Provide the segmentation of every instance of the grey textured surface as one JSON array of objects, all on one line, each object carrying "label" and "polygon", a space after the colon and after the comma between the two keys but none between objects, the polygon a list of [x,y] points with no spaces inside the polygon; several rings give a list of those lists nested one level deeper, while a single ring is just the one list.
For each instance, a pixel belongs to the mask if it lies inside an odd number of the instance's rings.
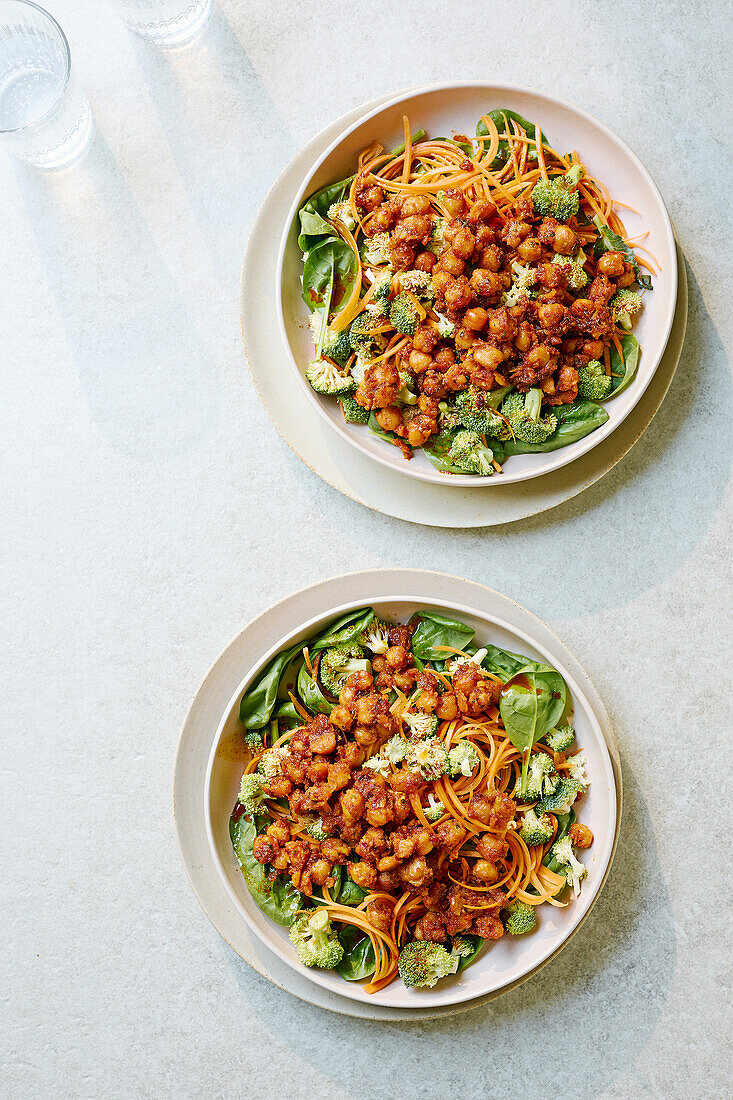
[{"label": "grey textured surface", "polygon": [[[129,37],[110,9],[94,0],[47,0],[69,33],[75,63],[97,114],[100,137],[80,166],[50,178],[0,158],[3,354],[7,383],[0,414],[5,528],[0,554],[7,605],[2,651],[5,687],[2,822],[3,909],[1,1093],[10,1097],[319,1096],[360,1100],[405,1096],[701,1097],[727,1094],[730,1079],[728,946],[720,919],[726,844],[720,830],[722,782],[708,780],[728,754],[730,682],[724,674],[726,616],[730,616],[730,302],[730,203],[719,198],[729,147],[731,3],[718,4],[699,20],[682,3],[541,5],[433,4],[374,4],[350,14],[344,5],[258,4],[223,0],[204,40],[182,53],[163,55]],[[564,953],[534,980],[490,1007],[449,1021],[386,1027],[338,1018],[296,1002],[255,975],[224,946],[198,909],[177,859],[170,815],[170,774],[177,732],[195,687],[220,649],[247,619],[293,588],[348,568],[416,563],[473,577],[508,593],[550,621],[583,662],[607,702],[625,763],[626,811],[616,864],[594,914]],[[255,400],[240,354],[235,288],[246,231],[268,186],[298,146],[337,114],[381,91],[451,76],[531,83],[583,105],[615,129],[643,157],[666,199],[690,268],[688,339],[670,395],[640,443],[599,485],[543,517],[486,532],[427,530],[366,512],[323,484],[286,449]]]}]

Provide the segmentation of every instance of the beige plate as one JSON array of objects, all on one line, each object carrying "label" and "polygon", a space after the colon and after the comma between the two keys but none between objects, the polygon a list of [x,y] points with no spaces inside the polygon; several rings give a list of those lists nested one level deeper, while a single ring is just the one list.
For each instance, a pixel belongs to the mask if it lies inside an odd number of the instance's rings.
[{"label": "beige plate", "polygon": [[368,603],[377,589],[384,598],[412,595],[420,599],[429,591],[435,601],[462,603],[495,620],[502,619],[536,639],[537,645],[556,653],[583,691],[602,730],[613,767],[618,808],[614,852],[621,815],[621,779],[618,755],[607,715],[601,701],[580,664],[545,624],[512,600],[477,583],[443,574],[420,570],[382,569],[335,577],[287,597],[254,620],[227,647],[207,675],[193,701],[180,736],[174,768],[173,814],[180,851],[189,881],[207,917],[237,954],[269,981],[301,999],[331,1011],[364,1018],[384,1020],[411,1020],[448,1015],[480,1006],[520,984],[547,963],[549,959],[518,981],[487,995],[446,1007],[395,1008],[350,1000],[317,985],[282,961],[252,934],[233,903],[214,862],[207,837],[204,803],[205,780],[211,748],[222,718],[244,672],[255,664],[269,647],[305,621],[322,613],[323,608],[353,601]]},{"label": "beige plate", "polygon": [[354,449],[332,430],[309,402],[293,400],[293,367],[282,342],[273,336],[280,325],[271,290],[276,276],[278,244],[293,201],[310,167],[336,137],[356,120],[389,97],[384,97],[344,115],[310,141],[287,166],[268,194],[253,225],[244,255],[240,287],[240,318],[242,337],[254,386],[272,422],[288,445],[314,473],[350,498],[383,514],[431,526],[458,528],[491,526],[521,519],[554,507],[592,485],[623,458],[651,422],[671,383],[681,352],[687,320],[687,283],[683,256],[678,247],[678,285],[675,318],[665,352],[650,384],[635,408],[607,439],[566,467],[519,484],[492,484],[491,489],[435,485],[403,476]]}]

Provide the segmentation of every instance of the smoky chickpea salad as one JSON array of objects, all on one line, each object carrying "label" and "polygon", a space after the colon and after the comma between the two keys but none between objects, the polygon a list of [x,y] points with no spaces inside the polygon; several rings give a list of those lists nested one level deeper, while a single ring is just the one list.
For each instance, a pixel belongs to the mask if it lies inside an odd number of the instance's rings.
[{"label": "smoky chickpea salad", "polygon": [[565,155],[553,149],[539,125],[501,107],[481,117],[474,137],[431,138],[404,119],[405,144],[388,154],[376,141],[360,153],[352,176],[317,191],[299,209],[299,246],[303,255],[302,296],[310,310],[314,351],[304,375],[316,394],[336,400],[347,424],[363,425],[410,460],[421,447],[433,466],[449,475],[497,476],[511,456],[557,450],[585,437],[609,420],[605,403],[633,384],[641,349],[632,329],[642,309],[642,293],[651,290],[653,268],[640,243],[629,240],[614,200],[601,180],[590,174],[577,151]]}]

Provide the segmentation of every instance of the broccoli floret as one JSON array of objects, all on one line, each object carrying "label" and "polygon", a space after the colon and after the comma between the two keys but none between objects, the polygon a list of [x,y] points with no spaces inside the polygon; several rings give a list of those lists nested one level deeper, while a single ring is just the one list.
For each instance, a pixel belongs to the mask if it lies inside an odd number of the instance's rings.
[{"label": "broccoli floret", "polygon": [[437,734],[438,726],[438,719],[436,715],[419,712],[415,714],[409,713],[403,715],[403,721],[408,727],[412,736],[421,738],[432,737]]},{"label": "broccoli floret", "polygon": [[466,957],[472,954],[474,950],[474,946],[472,942],[465,937],[459,935],[453,938],[451,946],[451,953],[458,958]]},{"label": "broccoli floret", "polygon": [[638,312],[642,305],[641,295],[628,289],[622,288],[617,291],[611,299],[609,303],[612,313],[613,320],[622,326],[625,330],[630,330],[632,326],[632,316]]},{"label": "broccoli floret", "polygon": [[376,266],[390,262],[391,243],[388,233],[380,233],[367,239],[364,255],[367,264]]},{"label": "broccoli floret", "polygon": [[536,925],[536,916],[534,907],[516,899],[508,905],[506,910],[505,927],[507,932],[512,935],[521,935],[532,931]]},{"label": "broccoli floret", "polygon": [[590,400],[601,401],[605,399],[611,391],[612,383],[612,377],[606,374],[603,365],[597,360],[591,360],[578,370],[578,397]]},{"label": "broccoli floret", "polygon": [[409,740],[406,756],[406,763],[408,770],[419,775],[426,780],[435,780],[448,771],[448,753],[440,741],[435,736],[422,739],[417,738]]},{"label": "broccoli floret", "polygon": [[349,329],[348,338],[352,350],[363,359],[367,360],[378,357],[387,345],[383,334],[370,332],[375,326],[375,320],[367,312],[363,312],[354,319]]},{"label": "broccoli floret", "polygon": [[409,296],[405,293],[401,293],[392,301],[389,314],[390,321],[396,330],[402,334],[410,336],[414,335],[419,319],[418,311]]},{"label": "broccoli floret", "polygon": [[263,775],[257,772],[243,774],[239,792],[239,802],[244,806],[247,813],[252,815],[258,812],[264,801],[264,796],[263,787],[265,780]]},{"label": "broccoli floret", "polygon": [[581,790],[580,784],[572,778],[563,776],[553,792],[543,796],[535,807],[535,811],[541,814],[548,812],[558,815],[568,812]]},{"label": "broccoli floret", "polygon": [[490,476],[494,474],[493,459],[493,451],[482,443],[478,433],[474,431],[464,430],[457,433],[452,442],[449,452],[449,458],[462,472],[486,476]]},{"label": "broccoli floret", "polygon": [[589,781],[585,772],[586,760],[584,753],[582,751],[567,759],[567,766],[570,777],[580,786],[581,791],[585,791],[589,785]]},{"label": "broccoli floret", "polygon": [[383,655],[389,647],[389,632],[390,628],[389,624],[375,617],[365,629],[358,636],[357,641],[360,645],[377,655]]},{"label": "broccoli floret", "polygon": [[331,396],[340,396],[352,393],[357,387],[351,374],[344,374],[332,361],[325,359],[310,361],[305,372],[307,380],[317,394]]},{"label": "broccoli floret", "polygon": [[364,762],[363,767],[371,770],[384,776],[390,775],[390,765],[388,759],[379,754],[373,756]]},{"label": "broccoli floret", "polygon": [[479,390],[471,387],[459,393],[455,401],[455,408],[459,421],[465,428],[480,434],[487,434],[502,438],[508,438],[510,433],[505,422],[496,412],[511,389],[509,385],[490,391]]},{"label": "broccoli floret", "polygon": [[384,277],[380,279],[376,286],[373,294],[366,307],[370,312],[373,318],[382,319],[386,319],[389,313],[389,305],[391,289],[391,274],[387,273]]},{"label": "broccoli floret", "polygon": [[455,656],[448,661],[445,669],[451,676],[455,674],[458,669],[468,664],[476,666],[483,675],[488,675],[488,672],[482,668],[482,663],[488,652],[486,647],[478,650],[475,654],[468,656]]},{"label": "broccoli floret", "polygon": [[455,324],[442,314],[436,310],[436,314],[438,319],[438,331],[440,336],[445,339],[450,338],[455,334]]},{"label": "broccoli floret", "polygon": [[353,396],[347,394],[340,398],[339,402],[344,418],[348,423],[363,424],[367,423],[370,415],[370,411],[362,407]]},{"label": "broccoli floret", "polygon": [[370,663],[364,656],[364,651],[360,646],[353,644],[327,650],[321,658],[319,666],[319,676],[324,687],[334,695],[338,695],[347,677],[356,671],[369,671],[371,667]]},{"label": "broccoli floret", "polygon": [[554,255],[552,262],[563,269],[563,274],[565,275],[568,287],[573,290],[580,290],[586,286],[589,281],[589,277],[584,268],[587,256],[581,251],[574,257],[558,254]]},{"label": "broccoli floret", "polygon": [[401,290],[411,292],[420,302],[431,302],[435,296],[431,277],[427,272],[415,269],[403,272],[399,275],[399,284]]},{"label": "broccoli floret", "polygon": [[551,817],[547,814],[538,817],[534,810],[530,808],[524,814],[520,831],[520,835],[527,845],[533,846],[546,844],[553,834],[553,825]]},{"label": "broccoli floret", "polygon": [[253,753],[260,751],[264,745],[263,729],[245,729],[243,737],[246,744]]},{"label": "broccoli floret", "polygon": [[428,250],[438,256],[444,251],[446,244],[444,234],[449,221],[442,217],[438,217],[433,227],[430,240],[427,246]]},{"label": "broccoli floret", "polygon": [[428,821],[433,822],[437,821],[444,815],[445,811],[443,803],[435,798],[431,791],[428,795],[428,805],[422,809]]},{"label": "broccoli floret", "polygon": [[409,745],[407,739],[399,735],[395,735],[383,746],[382,753],[390,763],[397,765],[406,758]]},{"label": "broccoli floret", "polygon": [[537,279],[537,271],[529,266],[525,266],[516,261],[512,265],[512,283],[509,289],[502,296],[502,303],[509,306],[516,305],[521,298],[529,296],[531,288]]},{"label": "broccoli floret", "polygon": [[458,957],[451,954],[442,945],[429,941],[412,941],[403,947],[399,956],[398,967],[400,976],[407,987],[434,987],[439,979],[455,973],[458,965]]},{"label": "broccoli floret", "polygon": [[556,728],[548,733],[544,739],[546,744],[555,752],[564,752],[572,743],[575,737],[575,732],[572,726],[568,724],[563,727]]},{"label": "broccoli floret", "polygon": [[555,843],[551,849],[552,855],[562,866],[561,871],[572,889],[575,896],[579,896],[581,880],[587,875],[587,867],[575,857],[569,835],[567,835]]},{"label": "broccoli floret", "polygon": [[509,421],[515,436],[518,440],[532,444],[541,444],[557,429],[557,418],[551,413],[541,416],[542,391],[538,388],[532,388],[524,395],[516,392],[510,393],[503,403],[501,412]]},{"label": "broccoli floret", "polygon": [[419,397],[409,388],[413,383],[413,379],[409,372],[402,370],[399,374],[401,388],[396,397],[395,403],[405,405],[416,405]]},{"label": "broccoli floret", "polygon": [[282,774],[282,759],[288,755],[287,749],[283,746],[280,747],[267,749],[262,755],[258,763],[258,771],[268,782],[276,776]]},{"label": "broccoli floret", "polygon": [[438,404],[438,418],[439,430],[449,430],[461,426],[458,414],[454,403],[442,400]]},{"label": "broccoli floret", "polygon": [[335,361],[340,367],[345,367],[352,354],[347,332],[335,332],[327,326],[323,313],[313,312],[310,318],[310,325],[316,347],[321,346],[321,356]]},{"label": "broccoli floret", "polygon": [[321,841],[327,839],[327,835],[324,830],[321,818],[319,818],[312,821],[305,829],[306,833],[315,839]]},{"label": "broccoli floret", "polygon": [[353,214],[349,201],[342,201],[333,204],[328,208],[327,215],[328,220],[332,222],[338,222],[352,232],[356,225],[356,220]]},{"label": "broccoli floret", "polygon": [[547,754],[539,752],[531,755],[523,784],[521,774],[514,788],[513,796],[525,802],[533,802],[555,791],[560,782],[560,776],[555,772],[553,761]]},{"label": "broccoli floret", "polygon": [[344,950],[332,925],[326,908],[317,908],[311,914],[306,913],[297,918],[291,926],[289,936],[296,949],[300,961],[304,966],[332,969],[338,965],[342,958]]},{"label": "broccoli floret", "polygon": [[479,764],[480,760],[478,751],[472,743],[464,739],[450,749],[448,754],[449,774],[454,777],[460,774],[469,777]]},{"label": "broccoli floret", "polygon": [[562,222],[566,222],[578,212],[580,195],[575,189],[584,174],[583,169],[579,166],[575,166],[563,175],[540,179],[533,189],[532,197],[535,214],[539,216],[551,216]]}]

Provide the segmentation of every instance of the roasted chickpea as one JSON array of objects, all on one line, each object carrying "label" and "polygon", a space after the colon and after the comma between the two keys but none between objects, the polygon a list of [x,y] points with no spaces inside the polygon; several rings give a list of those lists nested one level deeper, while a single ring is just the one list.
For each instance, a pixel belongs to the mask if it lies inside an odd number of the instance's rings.
[{"label": "roasted chickpea", "polygon": [[441,270],[446,272],[455,277],[462,275],[465,270],[465,261],[449,248],[443,254],[438,262]]},{"label": "roasted chickpea", "polygon": [[473,866],[472,872],[474,877],[480,881],[490,885],[499,879],[499,874],[494,863],[484,859],[479,859]]},{"label": "roasted chickpea", "polygon": [[476,334],[468,329],[462,326],[455,331],[453,339],[456,347],[464,350],[470,347],[474,344],[476,338]]},{"label": "roasted chickpea", "polygon": [[423,195],[419,195],[404,199],[402,205],[402,216],[419,215],[427,214],[431,208],[431,204],[429,198]]},{"label": "roasted chickpea", "polygon": [[526,359],[526,365],[530,368],[535,370],[543,368],[549,363],[551,356],[551,350],[545,345],[539,344],[528,352]]},{"label": "roasted chickpea", "polygon": [[569,834],[571,842],[576,846],[583,849],[589,848],[592,844],[594,839],[592,831],[586,825],[579,823],[575,823],[570,827]]},{"label": "roasted chickpea", "polygon": [[514,346],[521,352],[526,352],[532,344],[532,327],[527,323],[521,323],[517,335],[514,339]]},{"label": "roasted chickpea", "polygon": [[479,331],[487,325],[488,317],[488,313],[483,307],[473,307],[466,310],[463,319],[463,323],[464,327],[474,331]]},{"label": "roasted chickpea", "polygon": [[567,225],[558,225],[554,234],[554,247],[556,252],[564,255],[568,255],[572,253],[576,247],[577,239],[573,231]]},{"label": "roasted chickpea", "polygon": [[565,307],[560,303],[551,302],[547,303],[541,303],[538,307],[538,317],[541,325],[545,328],[553,328],[559,325],[563,319],[565,312]]},{"label": "roasted chickpea", "polygon": [[610,251],[603,254],[597,261],[597,272],[611,278],[615,278],[623,275],[625,267],[623,254],[619,252]]},{"label": "roasted chickpea", "polygon": [[473,357],[474,361],[480,366],[490,370],[496,369],[504,359],[502,352],[497,348],[488,344],[482,344],[474,347]]},{"label": "roasted chickpea", "polygon": [[441,270],[435,270],[432,277],[433,283],[433,288],[437,297],[443,297],[448,286],[452,284],[453,278],[448,272]]},{"label": "roasted chickpea", "polygon": [[395,406],[389,406],[385,408],[378,409],[375,414],[377,420],[381,427],[386,431],[394,431],[403,424],[401,411]]},{"label": "roasted chickpea", "polygon": [[430,273],[437,262],[437,257],[433,252],[427,251],[422,251],[416,256],[414,264],[415,269]]},{"label": "roasted chickpea", "polygon": [[536,261],[540,257],[542,250],[542,246],[538,238],[530,236],[520,243],[516,251],[523,261]]},{"label": "roasted chickpea", "polygon": [[478,266],[481,269],[497,272],[501,266],[502,258],[502,252],[498,245],[493,244],[483,249],[480,255]]},{"label": "roasted chickpea", "polygon": [[433,363],[431,356],[423,352],[414,349],[410,354],[408,362],[410,370],[416,373],[420,373],[426,371],[432,367]]},{"label": "roasted chickpea", "polygon": [[454,189],[451,189],[445,192],[443,203],[444,207],[452,217],[458,217],[466,212],[466,202],[462,193]]},{"label": "roasted chickpea", "polygon": [[599,340],[590,340],[583,343],[582,348],[584,354],[589,356],[592,359],[600,360],[602,358],[604,350],[604,344]]},{"label": "roasted chickpea", "polygon": [[454,254],[465,260],[469,259],[472,255],[475,244],[475,238],[473,233],[469,227],[464,225],[454,223],[447,228],[445,235],[451,249]]}]

